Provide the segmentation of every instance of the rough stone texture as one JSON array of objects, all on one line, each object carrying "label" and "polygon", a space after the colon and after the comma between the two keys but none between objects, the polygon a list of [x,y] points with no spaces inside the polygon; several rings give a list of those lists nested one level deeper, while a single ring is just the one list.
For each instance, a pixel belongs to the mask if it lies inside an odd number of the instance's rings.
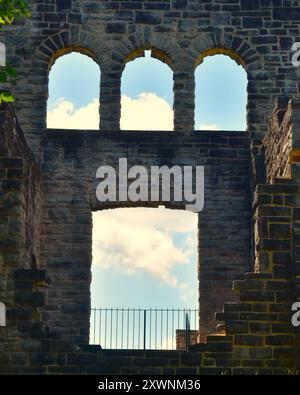
[{"label": "rough stone texture", "polygon": [[[291,326],[291,304],[299,299],[300,278],[299,267],[300,202],[299,193],[300,168],[299,139],[299,98],[291,98],[299,93],[299,69],[291,66],[291,45],[299,39],[299,4],[294,1],[197,0],[181,1],[73,1],[30,2],[33,17],[17,24],[0,35],[7,46],[7,59],[17,67],[18,81],[13,88],[18,100],[15,106],[25,139],[10,107],[1,107],[0,118],[0,249],[0,300],[7,305],[7,327],[0,329],[0,373],[17,373],[226,374],[279,374],[299,371],[299,330]],[[96,201],[96,170],[101,164],[116,165],[120,157],[129,157],[129,164],[158,165],[205,165],[205,208],[199,216],[199,278],[200,340],[205,342],[195,346],[191,353],[170,352],[108,351],[88,346],[90,305],[91,211],[113,207]],[[74,50],[90,55],[101,67],[101,131],[45,130],[48,74],[55,59]],[[152,49],[152,55],[168,63],[174,72],[174,116],[175,132],[119,132],[121,75],[126,61],[142,55],[144,49]],[[194,70],[205,56],[226,53],[245,67],[248,75],[248,132],[194,132]],[[225,336],[213,335],[218,324],[225,329]],[[170,203],[169,208],[183,209],[178,204]]]},{"label": "rough stone texture", "polygon": [[35,268],[38,264],[38,258],[40,254],[39,245],[41,229],[40,224],[41,196],[41,178],[40,171],[31,151],[27,147],[24,137],[12,112],[7,106],[3,105],[0,109],[0,236],[0,300],[4,302],[7,308],[7,326],[1,328],[0,337],[0,356],[4,350],[8,352],[23,348],[20,344],[22,330],[19,326],[18,317],[26,315],[29,321],[32,317],[30,311],[23,311],[23,307],[19,310],[20,301],[24,307],[24,303],[20,299],[14,279],[16,268]]},{"label": "rough stone texture", "polygon": [[[223,159],[218,171],[224,164],[224,153],[229,149],[225,142],[231,142],[237,150],[241,149],[236,141],[245,145],[245,137],[224,132],[217,136],[213,133],[194,133],[190,135],[160,133],[135,135],[138,132],[112,134],[89,132],[48,131],[43,143],[47,154],[43,163],[44,191],[43,222],[47,232],[43,231],[43,241],[41,247],[41,263],[47,255],[50,261],[54,252],[52,247],[53,240],[47,245],[44,241],[53,233],[58,256],[46,265],[47,271],[33,268],[20,269],[20,254],[12,264],[9,272],[4,272],[1,297],[8,307],[8,326],[0,329],[1,343],[0,373],[81,374],[193,374],[285,374],[297,371],[300,340],[299,330],[291,326],[291,306],[299,297],[298,243],[299,223],[300,214],[299,186],[295,179],[275,179],[273,184],[261,184],[256,188],[254,204],[256,259],[255,272],[246,274],[234,282],[233,288],[237,295],[237,301],[224,304],[223,313],[216,313],[215,322],[224,325],[225,335],[207,335],[204,343],[192,346],[190,353],[149,351],[107,351],[87,344],[89,313],[89,261],[84,261],[86,254],[90,254],[90,209],[100,209],[94,197],[94,180],[91,176],[78,181],[78,174],[87,172],[88,165],[83,165],[85,156],[90,164],[104,155],[113,163],[123,152],[133,150],[132,139],[138,149],[139,157],[148,163],[164,163],[166,151],[162,146],[162,137],[169,139],[169,154],[177,152],[184,162],[184,150],[188,149],[190,164],[193,159],[189,150],[191,145],[198,154],[196,146],[209,145],[208,141],[223,141],[217,152]],[[75,265],[63,257],[75,247],[75,240],[82,248]],[[72,190],[73,194],[57,193],[58,175],[64,175],[61,185]],[[291,163],[291,174],[299,180],[299,163]],[[233,195],[246,189],[235,189],[233,184],[226,184],[227,192],[232,191]],[[4,134],[9,137],[16,132],[11,121]],[[28,155],[28,151],[24,149],[25,164],[35,166]],[[47,292],[38,291],[40,287],[47,285],[52,278]],[[2,111],[8,119],[13,119],[11,111]],[[24,247],[18,248],[14,245],[14,249],[20,253],[25,251]],[[60,200],[65,204],[66,211],[61,211]],[[24,142],[22,136],[17,135],[16,142]],[[220,179],[220,186],[226,179],[224,174]],[[4,163],[14,163],[11,157]],[[208,163],[214,163],[211,157],[207,157]],[[82,236],[83,232],[88,234],[87,240]],[[0,267],[6,269],[7,260]],[[81,340],[86,344],[76,346]],[[208,173],[208,180],[215,173]],[[86,180],[86,184],[82,186],[81,180]],[[73,221],[80,216],[81,221]],[[240,159],[236,158],[238,167]]]},{"label": "rough stone texture", "polygon": [[[189,331],[177,329],[176,332],[176,350],[186,351],[188,346],[192,346],[198,343],[198,341],[199,335],[198,330],[191,330]],[[188,343],[187,345],[187,341],[188,339]]]},{"label": "rough stone texture", "polygon": [[226,53],[245,67],[249,78],[248,93],[248,127],[260,139],[266,131],[273,104],[277,96],[285,95],[290,97],[299,93],[299,70],[291,65],[292,45],[300,35],[298,1],[252,1],[212,0],[203,2],[199,0],[183,1],[111,1],[91,0],[60,2],[39,1],[29,1],[32,12],[32,17],[9,28],[4,33],[0,33],[7,46],[7,60],[15,65],[18,73],[18,82],[13,88],[19,100],[16,105],[18,117],[30,146],[39,151],[39,143],[45,128],[48,73],[55,59],[65,53],[75,50],[90,55],[101,67],[101,130],[118,130],[120,110],[120,81],[126,61],[142,55],[142,49],[153,49],[153,55],[167,62],[174,72],[174,123],[176,131],[194,130],[194,69],[207,54]]},{"label": "rough stone texture", "polygon": [[[90,294],[91,239],[92,234],[91,211],[114,207],[134,207],[133,203],[101,204],[97,201],[95,192],[97,184],[95,177],[98,167],[102,165],[110,165],[117,169],[119,158],[128,157],[128,165],[141,164],[148,168],[153,165],[192,165],[205,166],[205,207],[199,217],[199,282],[200,290],[199,297],[201,337],[211,331],[215,331],[214,312],[222,307],[223,302],[236,300],[231,288],[232,281],[250,269],[250,188],[249,184],[250,164],[249,140],[243,132],[196,132],[188,134],[165,132],[86,132],[48,130],[43,142],[44,152],[44,191],[45,195],[43,217],[42,253],[41,258],[42,266],[46,268],[56,290],[48,293],[49,310],[45,307],[46,312],[50,318],[48,323],[55,329],[60,327],[67,337],[73,336],[76,341],[82,342],[88,339],[88,325]],[[171,203],[169,207],[183,209],[179,204]],[[147,204],[158,207],[162,202]]]},{"label": "rough stone texture", "polygon": [[276,177],[286,177],[291,176],[290,171],[290,159],[297,162],[299,160],[300,152],[300,133],[299,129],[300,119],[300,104],[298,98],[292,98],[289,103],[287,97],[279,97],[276,102],[275,108],[270,121],[268,132],[263,141],[265,151],[267,180],[271,183],[273,183]]}]

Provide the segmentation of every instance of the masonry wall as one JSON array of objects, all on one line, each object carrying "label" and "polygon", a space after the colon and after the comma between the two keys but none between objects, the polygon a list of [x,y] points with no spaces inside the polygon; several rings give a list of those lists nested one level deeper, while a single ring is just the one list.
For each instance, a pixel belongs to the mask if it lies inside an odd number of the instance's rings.
[{"label": "masonry wall", "polygon": [[[138,374],[188,374],[192,375],[213,374],[250,374],[255,375],[262,374],[275,375],[290,374],[294,375],[298,373],[299,365],[299,330],[291,325],[291,305],[299,297],[297,292],[298,276],[297,262],[293,258],[293,252],[298,244],[293,235],[298,234],[299,210],[297,206],[297,197],[300,189],[295,180],[277,179],[274,185],[260,185],[256,192],[255,199],[256,219],[264,219],[258,225],[259,230],[257,234],[259,257],[256,272],[247,273],[238,281],[234,281],[234,288],[241,301],[234,303],[225,303],[222,313],[216,314],[216,319],[223,322],[227,334],[223,336],[206,336],[206,342],[193,346],[190,352],[169,351],[115,350],[101,350],[99,346],[77,345],[63,338],[61,333],[48,330],[41,325],[37,325],[29,331],[25,340],[26,347],[6,353],[8,360],[4,363],[0,361],[0,373],[79,374],[119,374],[123,375]],[[28,279],[35,273],[31,270],[26,270]],[[18,271],[16,275],[25,278],[25,273]],[[284,203],[289,196],[289,204]],[[19,323],[23,323],[24,319],[20,318]]]},{"label": "masonry wall", "polygon": [[299,99],[295,97],[291,99],[283,96],[276,99],[275,107],[270,120],[268,131],[263,141],[266,169],[266,174],[268,182],[273,183],[276,177],[291,177],[291,163],[299,161],[299,153],[300,133],[299,129],[300,117],[300,106]]},{"label": "masonry wall", "polygon": [[30,145],[36,152],[40,151],[40,141],[44,133],[46,122],[46,104],[48,92],[48,73],[55,59],[65,53],[75,50],[90,55],[101,67],[100,97],[101,129],[115,131],[119,129],[120,109],[120,84],[123,70],[127,61],[143,54],[143,49],[153,49],[153,55],[168,63],[174,72],[174,121],[176,131],[194,130],[194,69],[206,56],[222,52],[232,57],[245,68],[248,74],[248,127],[259,140],[266,132],[273,105],[277,96],[285,95],[290,97],[299,93],[299,68],[293,67],[291,63],[293,42],[300,36],[299,26],[300,14],[298,1],[222,0],[202,1],[198,0],[136,1],[95,1],[29,1],[32,12],[31,17],[8,28],[0,36],[7,46],[7,60],[16,66],[19,78],[13,89],[18,99],[16,106],[19,120]]},{"label": "masonry wall", "polygon": [[[31,322],[34,312],[34,306],[39,306],[44,299],[44,295],[37,290],[33,293],[26,285],[26,275],[16,283],[15,272],[19,269],[34,269],[38,266],[40,231],[41,193],[41,176],[39,167],[36,162],[32,153],[28,148],[18,123],[11,108],[5,105],[1,105],[0,110],[0,244],[0,301],[6,305],[7,311],[7,326],[0,328],[0,363],[8,364],[9,357],[7,353],[22,349],[21,343],[24,336],[24,328],[19,320],[25,318]],[[24,307],[29,305],[29,309]]]},{"label": "masonry wall", "polygon": [[[17,83],[12,88],[17,98],[15,106],[24,137],[11,110],[1,106],[0,120],[1,210],[0,299],[8,306],[8,326],[0,329],[0,373],[148,373],[281,374],[299,370],[299,331],[291,326],[291,304],[299,299],[299,172],[298,99],[286,106],[291,97],[299,93],[299,69],[291,65],[291,45],[299,39],[300,6],[297,1],[229,0],[195,1],[191,0],[149,1],[51,1],[29,1],[33,16],[0,33],[0,39],[7,44],[7,61],[15,65],[18,75]],[[102,164],[115,166],[120,156],[129,157],[129,164],[156,165],[205,165],[206,206],[199,216],[199,270],[200,338],[207,343],[197,345],[191,354],[110,352],[87,347],[89,330],[92,210],[113,208],[96,202],[96,169]],[[248,76],[248,132],[194,132],[194,69],[206,56],[219,53],[229,55],[246,69]],[[100,131],[80,131],[46,130],[46,109],[49,70],[58,57],[74,50],[91,56],[101,67],[100,96]],[[166,62],[174,72],[174,132],[119,132],[121,74],[127,61],[143,55],[143,49],[152,49],[152,55]],[[219,322],[225,328],[226,336],[207,336]],[[285,96],[288,100],[278,103],[268,132],[268,122],[277,96]],[[169,208],[183,209],[178,205],[170,204]]]},{"label": "masonry wall", "polygon": [[[210,331],[214,332],[216,328],[214,314],[225,301],[233,301],[235,297],[231,288],[232,281],[250,269],[250,159],[249,140],[244,133],[232,132],[202,132],[187,134],[167,132],[110,132],[48,130],[43,142],[44,152],[44,189],[45,197],[43,217],[41,266],[45,268],[52,279],[53,291],[48,289],[48,306],[44,307],[49,327],[60,330],[68,337],[72,336],[76,341],[87,342],[89,330],[91,248],[92,231],[91,214],[92,210],[134,206],[130,202],[122,204],[101,203],[96,200],[96,171],[100,165],[109,165],[118,168],[119,158],[128,158],[128,166],[139,164],[148,168],[153,165],[159,166],[188,165],[205,166],[205,206],[199,217],[199,283],[200,323],[202,337]],[[184,209],[182,205],[172,203],[166,207]],[[147,204],[154,207],[165,203],[159,202],[155,204]]]}]

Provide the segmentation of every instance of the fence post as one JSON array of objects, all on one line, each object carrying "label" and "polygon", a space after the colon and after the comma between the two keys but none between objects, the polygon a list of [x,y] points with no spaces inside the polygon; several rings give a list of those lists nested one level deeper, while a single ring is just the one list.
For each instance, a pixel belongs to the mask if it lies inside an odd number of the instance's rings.
[{"label": "fence post", "polygon": [[144,311],[144,350],[146,350],[146,313],[147,313],[145,309]]},{"label": "fence post", "polygon": [[186,322],[185,335],[186,345],[186,349],[187,353],[189,351],[190,343],[190,327],[189,316],[187,312],[185,318],[187,319],[185,320]]}]

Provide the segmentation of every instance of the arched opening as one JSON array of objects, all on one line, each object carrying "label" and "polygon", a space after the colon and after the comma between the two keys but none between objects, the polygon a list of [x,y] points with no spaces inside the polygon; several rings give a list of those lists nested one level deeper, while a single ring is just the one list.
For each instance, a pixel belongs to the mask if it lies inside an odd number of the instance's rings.
[{"label": "arched opening", "polygon": [[139,349],[144,348],[144,337],[146,337],[146,349],[177,349],[180,335],[179,330],[185,331],[185,311],[188,311],[191,327],[191,335],[196,343],[198,331],[198,309],[197,258],[197,236],[198,218],[197,214],[181,210],[172,210],[161,207],[157,208],[121,208],[93,212],[93,253],[91,299],[92,310],[90,328],[90,344],[99,344],[104,348],[128,348]]},{"label": "arched opening", "polygon": [[198,63],[202,62],[197,68],[195,72],[195,130],[219,130],[242,131],[247,129],[247,87],[248,81],[246,72],[241,61],[230,54],[219,54],[217,53],[212,56],[201,57]]},{"label": "arched opening", "polygon": [[6,65],[6,48],[4,43],[0,42],[0,67],[5,67]]},{"label": "arched opening", "polygon": [[[161,57],[159,51],[144,51],[142,50],[133,56],[128,58],[129,62],[126,65],[122,77],[121,92],[122,96],[121,101],[121,130],[173,130],[173,74],[171,68],[165,63],[167,59],[157,60]],[[143,56],[138,58],[135,56]]]},{"label": "arched opening", "polygon": [[100,75],[100,68],[89,56],[76,52],[72,52],[58,58],[53,65],[49,74],[49,96],[47,106],[47,128],[72,129],[99,129],[99,97]]}]

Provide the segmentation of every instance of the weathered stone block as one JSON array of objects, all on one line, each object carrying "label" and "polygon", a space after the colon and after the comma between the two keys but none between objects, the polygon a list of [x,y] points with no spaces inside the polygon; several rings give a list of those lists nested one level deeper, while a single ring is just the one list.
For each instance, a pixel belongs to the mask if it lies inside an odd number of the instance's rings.
[{"label": "weathered stone block", "polygon": [[234,344],[238,346],[262,346],[263,344],[263,339],[261,336],[247,335],[236,335],[234,339]]},{"label": "weathered stone block", "polygon": [[147,12],[138,11],[136,14],[135,23],[140,24],[158,25],[159,24],[161,23],[161,15],[160,13],[147,11]]}]

